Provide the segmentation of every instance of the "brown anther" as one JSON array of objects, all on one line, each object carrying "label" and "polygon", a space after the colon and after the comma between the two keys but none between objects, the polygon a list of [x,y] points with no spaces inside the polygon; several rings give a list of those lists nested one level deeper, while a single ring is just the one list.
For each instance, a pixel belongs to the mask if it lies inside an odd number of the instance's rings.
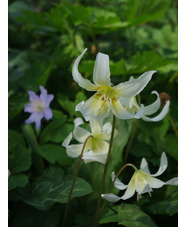
[{"label": "brown anther", "polygon": [[160,92],[162,93],[159,93],[159,95],[161,102],[162,108],[166,103],[167,101],[171,99],[171,96],[168,94],[164,92]]}]

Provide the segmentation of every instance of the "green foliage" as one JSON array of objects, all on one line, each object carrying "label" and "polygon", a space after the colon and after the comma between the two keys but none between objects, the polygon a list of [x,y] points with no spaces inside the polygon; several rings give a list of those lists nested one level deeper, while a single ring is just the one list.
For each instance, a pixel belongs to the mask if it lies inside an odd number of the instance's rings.
[{"label": "green foliage", "polygon": [[[143,157],[148,160],[150,172],[155,173],[158,169],[162,151],[166,152],[169,164],[167,170],[159,179],[166,181],[177,175],[178,146],[177,131],[178,114],[177,116],[178,46],[177,1],[159,0],[152,1],[140,0],[112,0],[92,1],[88,0],[36,1],[29,0],[25,1],[10,0],[8,13],[9,17],[9,76],[8,81],[9,89],[8,93],[9,109],[8,167],[10,171],[10,175],[8,179],[9,199],[9,219],[10,227],[34,226],[39,227],[54,227],[61,226],[66,204],[78,161],[67,156],[65,148],[60,145],[74,128],[74,121],[76,117],[82,117],[81,113],[75,111],[76,104],[86,100],[95,93],[81,89],[72,77],[72,68],[74,61],[84,49],[89,48],[80,63],[79,70],[84,78],[92,80],[96,54],[101,52],[109,55],[110,61],[111,80],[114,85],[126,81],[132,76],[136,77],[148,70],[156,70],[157,72],[137,99],[146,105],[152,103],[156,98],[150,94],[154,89],[159,93],[163,92],[168,94],[171,102],[169,114],[160,122],[145,122],[141,119],[137,120],[122,120],[116,119],[116,128],[118,133],[114,140],[104,188],[106,194],[111,186],[111,171],[117,172],[124,164],[124,159],[138,167]],[[165,186],[152,192],[152,197],[146,196],[136,203],[135,198],[120,204],[107,203],[100,217],[100,226],[125,226],[134,227],[159,226],[177,226],[177,187],[171,186]],[[86,164],[81,160],[80,171],[72,195],[67,225],[80,227],[92,225],[95,213],[97,200],[104,169],[104,165],[97,162]],[[36,131],[34,124],[24,124],[30,113],[23,113],[24,105],[29,102],[28,90],[39,93],[39,85],[43,85],[47,89],[49,94],[55,94],[50,106],[53,112],[53,117],[50,121],[42,120],[40,130]],[[131,175],[125,171],[119,177],[124,183],[128,183]],[[114,188],[112,192],[116,194],[123,193]],[[112,122],[112,115],[104,120]],[[89,124],[85,122],[83,127],[88,128]],[[125,153],[130,147],[128,157]],[[162,105],[164,101],[162,97]]]},{"label": "green foliage", "polygon": [[[68,199],[68,197],[72,183],[73,176],[68,176],[64,177],[63,171],[59,168],[55,167],[51,167],[51,168],[45,170],[45,171],[42,176],[26,186],[23,190],[20,191],[22,199],[24,202],[40,210],[47,210],[52,207],[53,203],[66,203]],[[80,197],[88,194],[92,192],[91,186],[84,180],[80,178],[78,178],[75,184],[74,189],[72,193],[72,197],[70,198]]]},{"label": "green foliage", "polygon": [[104,215],[100,221],[100,223],[118,222],[120,225],[128,227],[145,227],[150,226],[155,227],[157,226],[149,216],[145,213],[137,206],[129,204],[123,204],[113,208],[112,210],[108,209],[108,210]]}]

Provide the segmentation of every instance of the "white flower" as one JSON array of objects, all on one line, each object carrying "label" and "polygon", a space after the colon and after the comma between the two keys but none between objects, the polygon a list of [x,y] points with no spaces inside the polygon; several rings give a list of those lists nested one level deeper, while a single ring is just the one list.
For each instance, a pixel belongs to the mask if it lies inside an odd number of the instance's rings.
[{"label": "white flower", "polygon": [[82,53],[76,60],[73,66],[72,73],[74,80],[83,88],[89,91],[95,91],[96,93],[85,102],[84,101],[80,103],[76,106],[76,111],[80,111],[83,115],[86,120],[88,120],[91,118],[102,118],[106,117],[111,110],[116,117],[120,119],[142,118],[140,117],[143,116],[143,105],[139,108],[137,113],[133,114],[127,111],[125,107],[122,104],[120,100],[122,98],[129,99],[135,96],[141,92],[151,79],[153,74],[157,71],[149,71],[144,73],[137,79],[131,78],[128,82],[121,83],[115,86],[112,86],[110,79],[109,56],[105,54],[99,53],[97,55],[93,73],[93,79],[94,83],[90,82],[88,79],[84,79],[81,75],[78,70],[78,66],[81,59],[87,49],[85,49]]},{"label": "white flower", "polygon": [[[134,195],[135,191],[137,192],[139,196],[147,192],[150,193],[152,190],[152,188],[160,188],[164,185],[177,185],[178,183],[178,179],[177,177],[170,180],[166,182],[164,182],[156,178],[158,176],[162,174],[166,169],[168,164],[167,163],[167,158],[165,153],[163,151],[161,158],[161,163],[159,169],[156,174],[150,174],[149,167],[148,169],[148,164],[145,158],[143,158],[140,166],[140,170],[136,169],[128,185],[123,184],[119,179],[116,179],[115,183],[114,184],[117,189],[122,190],[126,189],[124,195],[120,197],[110,193],[108,194],[102,194],[102,198],[112,202],[116,202],[120,200],[120,199],[124,200],[128,199]],[[114,171],[112,174],[112,181],[114,181],[115,175]]]},{"label": "white flower", "polygon": [[[159,95],[156,91],[151,92],[151,93],[156,95],[157,97],[156,101],[153,103],[147,106],[144,106],[144,110],[143,115],[141,118],[146,121],[156,122],[162,120],[167,114],[169,110],[170,103],[169,99],[166,103],[162,110],[157,116],[152,118],[148,117],[150,115],[154,114],[159,109],[161,105],[161,101]],[[140,110],[140,108],[136,100],[136,97],[130,97],[132,98],[128,99],[123,98],[120,100],[123,105],[127,110],[129,112],[132,114],[134,114]]]},{"label": "white flower", "polygon": [[[108,152],[109,147],[109,143],[105,142],[110,139],[110,138],[112,127],[111,123],[106,123],[102,126],[102,121],[98,121],[93,119],[90,119],[90,123],[91,133],[86,130],[80,127],[79,126],[83,124],[83,122],[82,118],[76,118],[74,122],[75,123],[75,127],[73,133],[74,138],[81,144],[77,144],[69,145],[72,138],[72,133],[69,134],[62,144],[66,149],[67,155],[70,157],[74,158],[78,157],[81,153],[84,143],[89,136],[91,136],[86,143],[82,158],[87,163],[95,161],[105,164]],[[115,131],[115,136],[116,134],[116,129]]]}]

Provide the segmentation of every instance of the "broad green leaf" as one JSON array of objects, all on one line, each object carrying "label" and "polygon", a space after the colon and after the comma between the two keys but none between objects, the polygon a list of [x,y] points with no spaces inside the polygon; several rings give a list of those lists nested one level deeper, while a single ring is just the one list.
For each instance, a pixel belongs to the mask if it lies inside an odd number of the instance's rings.
[{"label": "broad green leaf", "polygon": [[149,226],[153,227],[157,227],[157,226],[150,217],[145,213],[137,206],[129,204],[121,204],[118,210],[118,216],[119,224],[128,227],[149,227]]},{"label": "broad green leaf", "polygon": [[9,170],[13,173],[18,173],[29,169],[32,163],[31,160],[31,149],[29,148],[26,149],[24,146],[20,145],[10,145],[9,148],[9,153],[8,162]]},{"label": "broad green leaf", "polygon": [[132,75],[130,74],[136,74],[143,73],[150,70],[159,70],[163,68],[164,67],[174,65],[172,64],[176,61],[165,59],[167,58],[163,57],[153,50],[151,51],[146,51],[142,53],[139,53],[139,52],[132,56],[129,63],[126,62],[126,67],[125,65],[126,70],[126,74]]},{"label": "broad green leaf", "polygon": [[55,120],[54,120],[47,124],[47,125],[43,130],[40,137],[40,142],[43,143],[48,142],[46,141],[51,141],[56,142],[57,139],[57,142],[62,142],[62,138],[60,141],[60,138],[58,139],[59,136],[62,136],[61,130],[64,126],[64,124],[67,118],[66,115],[63,115],[63,116]]},{"label": "broad green leaf", "polygon": [[29,181],[28,182],[28,178],[25,174],[19,173],[17,174],[11,174],[8,179],[8,190],[11,190],[18,187],[24,187]]},{"label": "broad green leaf", "polygon": [[11,120],[16,117],[19,113],[23,111],[24,105],[28,102],[28,98],[26,93],[19,93],[15,95],[12,95],[9,99],[8,107],[9,111],[9,116],[8,114],[9,120]]},{"label": "broad green leaf", "polygon": [[146,208],[148,211],[156,215],[171,215],[169,216],[176,214],[178,211],[178,190],[177,186],[167,186],[167,188],[165,196],[165,200],[154,203]]},{"label": "broad green leaf", "polygon": [[15,131],[10,129],[8,131],[8,143],[11,145],[15,144],[19,144],[23,146],[24,146],[26,145],[24,140],[21,134],[19,134]]},{"label": "broad green leaf", "polygon": [[112,207],[112,209],[106,208],[104,209],[102,214],[101,215],[100,219],[99,224],[102,224],[114,222],[118,222],[118,210],[119,206],[116,206]]},{"label": "broad green leaf", "polygon": [[166,135],[166,136],[161,143],[161,145],[160,145],[165,152],[177,160],[178,158],[178,141],[176,135],[174,134],[169,133],[169,134]]},{"label": "broad green leaf", "polygon": [[55,163],[59,163],[62,166],[67,166],[71,164],[72,164],[72,159],[67,156],[66,151],[63,147],[58,145],[52,144],[45,144],[47,145],[38,146],[37,148],[37,152],[44,158],[49,162],[53,164]]},{"label": "broad green leaf", "polygon": [[135,0],[127,0],[123,5],[121,9],[126,18],[126,21],[130,23],[130,25],[137,25],[148,22],[149,21],[153,21],[159,19],[164,16],[165,11],[168,9],[169,5],[170,2],[167,0],[162,1],[160,0],[152,1],[154,2],[142,0],[141,1]]},{"label": "broad green leaf", "polygon": [[61,94],[58,94],[58,101],[62,108],[64,108],[64,110],[68,112],[71,117],[76,116],[81,116],[81,114],[80,113],[75,111],[75,109],[76,105],[82,101],[85,101],[86,99],[86,97],[83,92],[78,92],[75,100],[74,101],[70,101],[68,97]]},{"label": "broad green leaf", "polygon": [[51,72],[53,67],[53,63],[51,63],[46,69],[39,79],[38,82],[38,84],[45,86],[49,76]]},{"label": "broad green leaf", "polygon": [[[55,203],[65,203],[67,202],[69,193],[71,188],[73,177],[74,176],[69,176],[63,177],[63,171],[59,168],[55,167],[51,167],[51,168],[45,170],[44,174],[39,178],[26,186],[21,192],[22,196],[22,200],[26,203],[40,210],[46,210],[50,209],[53,205]],[[85,196],[86,195],[92,192],[91,186],[84,180],[80,178],[77,178],[72,195],[71,199],[77,197]]]}]

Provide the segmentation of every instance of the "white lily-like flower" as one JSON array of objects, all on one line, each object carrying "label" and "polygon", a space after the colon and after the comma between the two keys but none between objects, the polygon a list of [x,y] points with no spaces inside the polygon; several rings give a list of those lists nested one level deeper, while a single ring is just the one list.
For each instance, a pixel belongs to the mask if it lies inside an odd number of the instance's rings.
[{"label": "white lily-like flower", "polygon": [[143,105],[142,104],[137,113],[133,114],[129,113],[126,109],[122,104],[120,100],[122,98],[129,99],[135,96],[141,92],[152,78],[152,75],[157,71],[149,71],[144,73],[137,79],[131,78],[128,82],[121,83],[115,86],[112,86],[110,79],[109,56],[105,54],[101,53],[97,54],[96,60],[93,72],[93,83],[88,80],[89,79],[84,79],[81,75],[78,70],[78,66],[81,59],[87,49],[85,49],[82,53],[76,60],[73,66],[72,73],[74,80],[83,88],[89,91],[95,91],[96,93],[85,102],[84,101],[80,103],[76,106],[76,111],[80,111],[83,115],[86,120],[88,120],[91,118],[103,118],[107,116],[111,109],[112,113],[118,118],[121,119],[142,118],[144,111]]},{"label": "white lily-like flower", "polygon": [[[84,144],[87,138],[89,137],[89,138],[86,143],[83,154],[82,159],[84,159],[85,163],[87,163],[95,161],[105,164],[108,152],[109,147],[109,143],[105,141],[110,140],[110,138],[112,127],[112,126],[110,122],[108,122],[103,125],[102,126],[102,121],[98,121],[94,119],[90,119],[90,126],[91,132],[89,132],[83,128],[78,126],[83,125],[83,121],[82,118],[76,118],[74,122],[75,126],[73,133],[74,134],[70,133],[67,138],[66,138],[62,144],[66,149],[66,151],[68,156],[74,158],[78,157],[81,153]],[[75,144],[69,145],[71,140],[73,136],[81,144]],[[117,132],[115,129],[115,136]]]},{"label": "white lily-like flower", "polygon": [[[116,202],[120,200],[120,199],[124,200],[128,199],[134,195],[135,191],[138,193],[139,197],[143,194],[147,192],[150,194],[152,192],[152,188],[160,188],[164,185],[178,185],[178,178],[176,177],[166,182],[164,182],[156,178],[158,176],[162,174],[166,169],[168,164],[166,155],[163,151],[161,158],[161,161],[159,169],[156,174],[150,174],[149,167],[148,169],[148,164],[145,158],[142,159],[139,171],[136,167],[134,173],[128,185],[123,184],[118,178],[116,180],[114,184],[117,189],[122,190],[126,189],[124,195],[120,197],[115,195],[111,193],[107,194],[103,194],[100,196],[105,199],[112,202]],[[113,182],[115,178],[115,174],[113,171],[112,176],[112,180]]]},{"label": "white lily-like flower", "polygon": [[[161,101],[159,95],[156,91],[154,91],[150,93],[153,94],[155,94],[157,97],[156,101],[153,103],[147,106],[144,106],[144,111],[142,117],[141,117],[144,121],[155,122],[162,120],[167,114],[169,110],[170,103],[169,99],[166,103],[162,110],[157,116],[152,118],[148,117],[148,116],[153,114],[158,111],[161,105]],[[138,104],[136,100],[136,97],[132,97],[129,99],[122,98],[121,101],[121,102],[125,107],[130,113],[134,114],[140,110],[140,106]]]}]

